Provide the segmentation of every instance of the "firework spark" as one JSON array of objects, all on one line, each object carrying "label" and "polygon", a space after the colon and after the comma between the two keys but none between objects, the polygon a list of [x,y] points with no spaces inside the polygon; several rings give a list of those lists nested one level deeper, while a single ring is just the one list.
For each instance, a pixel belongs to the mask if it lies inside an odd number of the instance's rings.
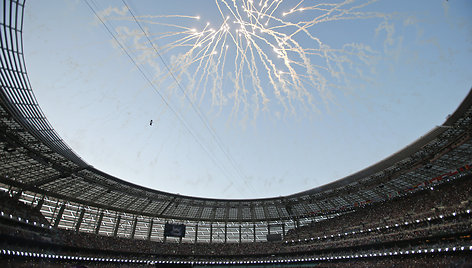
[{"label": "firework spark", "polygon": [[[377,0],[365,1],[347,0],[331,3],[307,4],[303,0],[291,6],[281,0],[241,0],[216,0],[215,4],[220,16],[219,24],[202,23],[203,18],[198,15],[153,15],[137,16],[136,18],[146,29],[147,33],[156,45],[153,49],[144,39],[144,34],[131,31],[124,27],[119,32],[121,37],[125,39],[134,35],[134,43],[130,44],[148,64],[156,59],[155,48],[160,55],[170,57],[170,70],[193,101],[203,102],[209,94],[212,104],[220,107],[231,105],[233,114],[241,112],[251,112],[255,117],[260,111],[268,110],[271,105],[281,105],[287,113],[294,113],[301,107],[317,110],[320,102],[328,102],[332,96],[330,81],[348,79],[347,70],[355,63],[369,64],[375,53],[369,46],[356,43],[349,43],[337,48],[333,48],[321,40],[314,32],[321,24],[334,21],[378,18],[385,19],[386,15],[376,12],[361,11]],[[154,82],[160,85],[170,77],[170,72],[156,71]],[[123,21],[131,21],[135,20],[127,15],[115,17],[107,14],[106,20]],[[153,33],[153,27],[167,30]],[[202,27],[191,27],[187,25],[198,24]]]}]

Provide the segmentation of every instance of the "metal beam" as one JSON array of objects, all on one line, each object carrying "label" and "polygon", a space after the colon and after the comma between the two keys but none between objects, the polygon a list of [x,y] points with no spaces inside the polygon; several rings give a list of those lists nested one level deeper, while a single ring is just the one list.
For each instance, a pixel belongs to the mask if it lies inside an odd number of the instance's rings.
[{"label": "metal beam", "polygon": [[136,215],[132,226],[131,234],[131,238],[133,239],[135,235],[136,228],[137,226],[138,218]]},{"label": "metal beam", "polygon": [[239,223],[239,243],[242,243],[242,230],[241,223]]},{"label": "metal beam", "polygon": [[71,174],[61,174],[53,176],[38,179],[29,183],[26,184],[24,189],[27,190],[31,189],[35,187],[38,187],[43,185],[54,181],[59,179],[66,178],[71,176]]},{"label": "metal beam", "polygon": [[43,198],[40,199],[35,207],[35,209],[39,211],[40,209],[41,211],[42,206],[44,203],[44,195]]},{"label": "metal beam", "polygon": [[104,212],[102,211],[99,216],[98,221],[97,219],[97,224],[95,230],[95,234],[98,234],[100,229],[104,214]]},{"label": "metal beam", "polygon": [[85,212],[85,208],[82,208],[80,214],[76,223],[75,230],[77,232],[79,232],[80,226],[83,220],[83,219]]},{"label": "metal beam", "polygon": [[54,227],[57,228],[61,219],[66,206],[66,205],[67,204],[63,203],[56,217],[56,219],[54,223]]},{"label": "metal beam", "polygon": [[149,226],[147,236],[147,240],[151,240],[152,231],[153,227],[153,222],[154,224],[153,218],[151,218],[149,224]]},{"label": "metal beam", "polygon": [[129,202],[125,208],[125,209],[129,209],[134,203],[141,199],[141,197],[137,197],[134,199],[130,202]]},{"label": "metal beam", "polygon": [[150,198],[149,201],[139,210],[142,212],[145,210],[151,205],[152,201]]},{"label": "metal beam", "polygon": [[172,204],[177,204],[178,206],[178,202],[174,203],[175,200],[176,202],[177,197],[173,197],[171,201],[169,201],[169,202],[158,216],[158,217],[162,217],[162,216],[166,211]]},{"label": "metal beam", "polygon": [[282,227],[283,239],[285,239],[285,233],[286,235],[285,228],[285,224],[286,223],[282,222]]},{"label": "metal beam", "polygon": [[211,221],[210,224],[210,238],[209,242],[212,243],[213,231],[213,225]]},{"label": "metal beam", "polygon": [[224,230],[225,232],[225,236],[224,243],[227,243],[227,222],[225,222]]},{"label": "metal beam", "polygon": [[113,233],[113,236],[116,237],[118,232],[119,226],[121,219],[121,214],[118,214],[118,217],[117,217]]}]

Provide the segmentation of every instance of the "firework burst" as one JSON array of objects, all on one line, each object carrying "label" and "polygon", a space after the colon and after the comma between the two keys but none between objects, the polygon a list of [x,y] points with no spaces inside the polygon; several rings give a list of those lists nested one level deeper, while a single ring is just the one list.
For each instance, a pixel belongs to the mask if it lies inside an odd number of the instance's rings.
[{"label": "firework burst", "polygon": [[[153,45],[146,41],[143,32],[133,31],[124,26],[118,28],[121,39],[140,54],[140,60],[156,68],[154,83],[161,86],[172,74],[185,89],[186,93],[192,100],[200,103],[209,99],[213,105],[221,107],[231,106],[233,114],[241,112],[254,114],[279,104],[286,112],[294,114],[300,107],[318,111],[319,103],[331,101],[333,88],[340,88],[329,81],[345,81],[351,75],[347,73],[354,64],[368,64],[376,53],[368,46],[353,42],[334,48],[320,39],[314,32],[324,23],[336,21],[361,19],[386,18],[384,14],[376,12],[362,11],[368,6],[377,1],[363,1],[349,0],[312,5],[303,0],[293,5],[292,1],[286,3],[282,0],[264,1],[242,0],[216,0],[215,5],[220,17],[218,24],[202,22],[204,18],[197,15],[145,15],[132,18],[126,15],[114,17],[108,15],[105,20],[124,21],[138,20],[145,28],[146,34],[151,38]],[[170,71],[162,71],[158,68],[156,53],[170,58]],[[153,31],[157,27],[161,31]],[[194,27],[188,25],[199,25]]]}]

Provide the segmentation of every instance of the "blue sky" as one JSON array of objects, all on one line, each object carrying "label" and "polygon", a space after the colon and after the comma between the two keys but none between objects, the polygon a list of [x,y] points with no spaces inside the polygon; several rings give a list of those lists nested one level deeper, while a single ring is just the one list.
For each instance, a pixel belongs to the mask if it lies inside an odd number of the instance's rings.
[{"label": "blue sky", "polygon": [[[251,48],[258,46],[266,61],[273,63],[281,78],[272,83],[260,57],[256,55],[254,63],[241,62],[241,54],[250,59],[249,49],[238,55],[237,44],[227,35],[226,43],[204,42],[199,48],[195,39],[166,51],[160,49],[181,37],[191,37],[191,30],[211,37],[210,27],[218,32],[228,14],[228,31],[235,37],[240,26],[227,7],[223,8],[221,16],[214,1],[161,1],[125,1],[153,42],[152,47],[121,1],[68,1],[27,1],[24,24],[24,50],[30,81],[41,106],[54,128],[85,161],[97,168],[125,180],[159,190],[186,195],[221,198],[254,198],[287,195],[322,185],[356,172],[396,152],[445,120],[446,116],[453,112],[472,86],[472,19],[472,2],[465,0],[435,1],[355,1],[326,14],[327,10],[344,1],[329,1],[310,10],[315,5],[310,1],[281,1],[268,25],[256,27]],[[302,50],[284,50],[284,56],[279,58],[271,45],[278,43],[269,34],[289,35],[297,30],[295,23],[312,21],[317,18],[321,20],[292,37]],[[198,62],[183,66],[178,60],[193,47],[196,58],[200,48],[212,43],[215,53],[203,51],[205,68],[198,69]],[[141,73],[97,18],[87,3],[96,11],[143,72]],[[301,65],[300,51],[308,52],[327,53],[307,56],[309,64]],[[163,63],[170,66],[179,84],[170,76]],[[241,19],[249,30],[250,19],[242,14]],[[165,37],[165,33],[175,33],[178,29],[186,33]],[[292,75],[284,60],[292,63]],[[283,15],[296,5],[295,13]],[[298,86],[290,83],[297,78],[301,78]],[[244,35],[238,44],[247,44]],[[227,46],[226,58],[221,54]],[[316,70],[317,74],[309,73],[310,68]],[[262,28],[270,33],[256,32]],[[161,15],[180,15],[168,18]],[[260,9],[255,1],[254,10]]]}]

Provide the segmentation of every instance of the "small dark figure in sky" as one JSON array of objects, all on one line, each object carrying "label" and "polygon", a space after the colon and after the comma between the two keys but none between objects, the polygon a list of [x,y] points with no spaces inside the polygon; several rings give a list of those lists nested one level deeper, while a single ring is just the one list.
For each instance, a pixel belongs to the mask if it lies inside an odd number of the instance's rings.
[{"label": "small dark figure in sky", "polygon": [[152,126],[153,122],[153,120],[150,120],[150,126]]}]

